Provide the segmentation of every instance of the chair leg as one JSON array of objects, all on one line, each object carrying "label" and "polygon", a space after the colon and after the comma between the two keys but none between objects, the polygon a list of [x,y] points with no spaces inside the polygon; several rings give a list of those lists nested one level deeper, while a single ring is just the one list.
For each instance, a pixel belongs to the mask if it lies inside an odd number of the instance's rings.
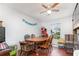
[{"label": "chair leg", "polygon": [[21,49],[19,54],[21,55],[22,53]]},{"label": "chair leg", "polygon": [[21,52],[21,56],[25,55],[24,54],[24,52]]},{"label": "chair leg", "polygon": [[22,51],[20,51],[20,56],[23,56],[25,53]]},{"label": "chair leg", "polygon": [[25,52],[25,55],[28,56],[29,56],[28,52]]}]

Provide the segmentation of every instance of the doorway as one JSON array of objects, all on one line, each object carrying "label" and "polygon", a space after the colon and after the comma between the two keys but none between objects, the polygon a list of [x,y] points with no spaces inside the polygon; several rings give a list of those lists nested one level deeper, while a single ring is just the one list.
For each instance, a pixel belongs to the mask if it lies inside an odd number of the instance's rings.
[{"label": "doorway", "polygon": [[56,23],[52,25],[52,29],[53,37],[53,42],[52,40],[53,44],[52,45],[56,47],[58,47],[58,41],[60,38],[60,34],[61,30],[60,27],[61,29],[61,24],[60,23]]}]

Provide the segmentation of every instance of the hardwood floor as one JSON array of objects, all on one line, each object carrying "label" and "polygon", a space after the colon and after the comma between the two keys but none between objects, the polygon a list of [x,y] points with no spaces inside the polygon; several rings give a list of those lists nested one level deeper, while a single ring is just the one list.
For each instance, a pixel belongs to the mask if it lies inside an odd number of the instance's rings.
[{"label": "hardwood floor", "polygon": [[53,56],[73,56],[73,54],[70,54],[66,52],[64,48],[55,48],[55,47],[50,51],[52,52],[48,55]]},{"label": "hardwood floor", "polygon": [[29,56],[73,56],[73,54],[70,54],[66,52],[63,48],[59,48],[53,47],[49,49],[49,51],[46,49],[42,49],[38,51],[38,53],[33,52],[33,51],[29,53],[28,57]]}]

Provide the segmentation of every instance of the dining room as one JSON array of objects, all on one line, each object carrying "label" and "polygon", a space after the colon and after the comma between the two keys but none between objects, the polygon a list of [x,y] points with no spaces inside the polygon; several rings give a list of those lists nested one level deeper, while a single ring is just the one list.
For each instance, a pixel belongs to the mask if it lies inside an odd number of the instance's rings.
[{"label": "dining room", "polygon": [[[0,55],[18,56],[73,56],[73,47],[68,45],[71,45],[65,42],[67,41],[65,40],[70,39],[68,40],[73,39],[73,30],[72,15],[74,11],[76,4],[77,3],[0,3],[0,28],[1,28],[5,27],[4,31],[5,31],[4,33],[5,35],[0,34],[2,35],[1,37],[3,38],[2,36],[6,37],[4,39],[6,40],[2,40],[0,37],[0,44],[2,47],[2,43],[4,46],[4,42],[6,42],[8,46],[7,46],[8,50],[8,52],[4,51],[3,52],[0,48]],[[70,49],[66,47],[67,45],[71,48]],[[3,32],[1,29],[0,32]],[[7,49],[3,49],[3,50],[7,50]],[[2,54],[3,53],[5,54]]]}]

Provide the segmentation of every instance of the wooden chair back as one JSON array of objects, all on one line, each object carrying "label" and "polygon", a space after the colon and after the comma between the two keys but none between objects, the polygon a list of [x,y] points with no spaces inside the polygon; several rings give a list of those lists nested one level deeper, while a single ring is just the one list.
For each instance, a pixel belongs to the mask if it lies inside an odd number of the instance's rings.
[{"label": "wooden chair back", "polygon": [[20,42],[21,50],[25,51],[29,51],[33,49],[33,45],[29,43],[25,42]]},{"label": "wooden chair back", "polygon": [[31,37],[30,36],[29,34],[25,34],[24,37],[25,40]]},{"label": "wooden chair back", "polygon": [[35,38],[35,34],[31,34],[31,38]]}]

